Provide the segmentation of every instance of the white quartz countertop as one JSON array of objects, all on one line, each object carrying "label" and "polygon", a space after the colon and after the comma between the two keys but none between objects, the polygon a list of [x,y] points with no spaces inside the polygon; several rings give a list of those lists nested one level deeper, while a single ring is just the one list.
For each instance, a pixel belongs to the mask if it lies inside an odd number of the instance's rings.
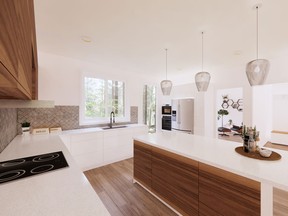
[{"label": "white quartz countertop", "polygon": [[245,177],[264,183],[270,184],[281,189],[288,190],[288,152],[286,151],[271,149],[272,150],[279,153],[282,157],[279,161],[264,161],[245,157],[235,152],[235,147],[241,146],[243,144],[234,142],[211,138],[176,132],[157,132],[159,133],[137,136],[134,139],[148,144],[201,162],[211,165]]},{"label": "white quartz countertop", "polygon": [[87,216],[110,215],[100,199],[84,175],[75,163],[72,157],[61,140],[58,135],[28,135],[24,136],[18,135],[13,140],[0,155],[0,161],[3,161],[58,151],[62,151],[70,167],[68,167],[45,173],[5,183],[0,184],[0,215],[11,216],[21,215],[22,216]]}]

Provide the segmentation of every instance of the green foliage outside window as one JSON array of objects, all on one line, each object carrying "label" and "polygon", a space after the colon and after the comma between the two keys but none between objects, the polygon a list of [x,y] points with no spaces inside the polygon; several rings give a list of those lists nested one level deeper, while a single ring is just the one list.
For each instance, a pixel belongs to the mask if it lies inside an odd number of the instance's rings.
[{"label": "green foliage outside window", "polygon": [[84,83],[85,89],[85,117],[90,119],[93,118],[100,118],[109,117],[111,111],[114,111],[116,117],[124,117],[125,111],[124,94],[125,90],[125,86],[124,82],[118,81],[107,80],[90,77],[85,77]]}]

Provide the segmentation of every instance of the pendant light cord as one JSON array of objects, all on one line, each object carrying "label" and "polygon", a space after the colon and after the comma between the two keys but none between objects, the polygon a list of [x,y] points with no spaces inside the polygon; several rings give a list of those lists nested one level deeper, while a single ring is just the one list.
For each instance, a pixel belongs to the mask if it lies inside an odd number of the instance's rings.
[{"label": "pendant light cord", "polygon": [[256,58],[258,61],[258,55],[259,49],[258,40],[259,38],[258,33],[259,35],[258,30],[258,12],[259,6],[256,6],[256,48],[257,58]]},{"label": "pendant light cord", "polygon": [[203,64],[204,60],[203,61],[204,57],[203,58],[204,54],[204,51],[203,46],[204,48],[204,44],[203,40],[204,42],[203,37],[204,32],[202,32],[202,73],[203,71],[203,66],[204,62]]},{"label": "pendant light cord", "polygon": [[167,79],[167,48],[165,49],[166,51],[166,81]]}]

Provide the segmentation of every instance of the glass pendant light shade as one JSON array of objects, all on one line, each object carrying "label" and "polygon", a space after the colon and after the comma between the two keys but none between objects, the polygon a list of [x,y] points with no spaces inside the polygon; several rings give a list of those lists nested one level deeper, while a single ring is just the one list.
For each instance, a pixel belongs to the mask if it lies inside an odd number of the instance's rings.
[{"label": "glass pendant light shade", "polygon": [[269,61],[265,59],[257,59],[247,63],[246,70],[246,74],[249,82],[251,86],[264,84],[268,74],[270,66]]},{"label": "glass pendant light shade", "polygon": [[163,95],[170,95],[172,89],[173,83],[172,85],[172,81],[168,80],[165,80],[161,81],[161,88]]},{"label": "glass pendant light shade", "polygon": [[197,88],[199,92],[207,91],[209,84],[211,76],[210,75],[208,72],[198,72],[195,76],[195,81]]},{"label": "glass pendant light shade", "polygon": [[249,62],[246,66],[246,74],[249,82],[251,86],[264,84],[265,81],[267,77],[269,71],[270,65],[269,61],[265,59],[258,59],[258,47],[259,49],[258,42],[258,11],[261,6],[261,4],[259,4],[255,6],[256,12],[256,49],[257,59]]},{"label": "glass pendant light shade", "polygon": [[162,80],[160,84],[161,86],[161,88],[163,95],[170,95],[172,88],[173,85],[172,82],[173,81],[167,80],[167,49],[165,49],[166,53],[166,80]]},{"label": "glass pendant light shade", "polygon": [[203,92],[207,91],[209,85],[210,79],[211,78],[210,73],[206,72],[203,71],[203,67],[204,57],[203,59],[204,54],[203,50],[204,44],[203,36],[204,32],[200,32],[202,33],[202,71],[197,73],[195,76],[195,80],[196,86],[199,92]]}]

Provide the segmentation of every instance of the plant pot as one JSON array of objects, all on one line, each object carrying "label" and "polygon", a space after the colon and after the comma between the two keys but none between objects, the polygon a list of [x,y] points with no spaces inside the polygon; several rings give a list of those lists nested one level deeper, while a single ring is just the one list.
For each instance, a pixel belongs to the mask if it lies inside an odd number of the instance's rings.
[{"label": "plant pot", "polygon": [[30,127],[22,127],[22,133],[23,135],[27,135],[30,134]]}]

